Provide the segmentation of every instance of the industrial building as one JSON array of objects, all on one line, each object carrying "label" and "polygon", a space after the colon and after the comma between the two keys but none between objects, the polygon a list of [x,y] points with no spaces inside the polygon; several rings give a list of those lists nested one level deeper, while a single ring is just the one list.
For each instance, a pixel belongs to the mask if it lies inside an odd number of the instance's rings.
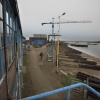
[{"label": "industrial building", "polygon": [[46,44],[47,42],[47,35],[45,34],[34,34],[33,37],[31,37],[29,38],[30,44],[34,46],[39,45],[41,46]]},{"label": "industrial building", "polygon": [[20,98],[21,92],[20,92],[22,80],[22,65],[23,55],[22,44],[23,38],[21,25],[20,21],[18,5],[17,0],[0,0],[0,100],[18,100]]}]

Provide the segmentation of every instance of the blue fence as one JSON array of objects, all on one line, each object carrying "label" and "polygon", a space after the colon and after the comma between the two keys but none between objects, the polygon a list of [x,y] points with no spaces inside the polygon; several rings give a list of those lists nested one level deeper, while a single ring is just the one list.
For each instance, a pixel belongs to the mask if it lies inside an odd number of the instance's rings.
[{"label": "blue fence", "polygon": [[88,89],[93,93],[99,98],[100,98],[100,93],[98,92],[88,85],[83,83],[78,83],[76,84],[75,84],[61,88],[51,91],[40,94],[33,96],[28,97],[26,98],[20,99],[23,100],[35,100],[49,96],[55,94],[65,91],[67,91],[67,95],[66,100],[70,100],[70,90],[73,89],[77,88],[78,87],[82,87],[82,86],[87,88]]}]

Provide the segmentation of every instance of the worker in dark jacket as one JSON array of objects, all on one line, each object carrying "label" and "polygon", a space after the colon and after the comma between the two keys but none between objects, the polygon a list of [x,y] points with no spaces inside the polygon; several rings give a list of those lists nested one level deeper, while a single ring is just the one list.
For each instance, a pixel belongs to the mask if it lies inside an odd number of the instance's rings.
[{"label": "worker in dark jacket", "polygon": [[43,56],[43,52],[40,52],[40,60],[42,60]]}]

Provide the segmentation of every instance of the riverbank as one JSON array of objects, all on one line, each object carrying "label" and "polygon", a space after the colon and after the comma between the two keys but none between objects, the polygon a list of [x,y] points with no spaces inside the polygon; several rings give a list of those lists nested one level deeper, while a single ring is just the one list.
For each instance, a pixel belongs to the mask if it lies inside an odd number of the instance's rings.
[{"label": "riverbank", "polygon": [[98,64],[96,65],[100,65],[100,59],[99,58],[95,58],[94,56],[89,55],[85,53],[83,53],[80,55],[84,58],[85,57],[89,60],[94,61]]},{"label": "riverbank", "polygon": [[80,64],[88,66],[89,65],[91,65],[91,67],[94,63],[94,66],[100,66],[100,59],[94,57],[89,55],[76,50],[69,47],[68,46],[67,44],[64,44],[60,45],[60,53],[59,57],[60,63],[60,70],[62,70],[67,73],[76,74],[79,72],[87,73],[87,74],[97,78],[100,79],[100,70],[95,70],[91,69],[81,68],[79,66]]}]

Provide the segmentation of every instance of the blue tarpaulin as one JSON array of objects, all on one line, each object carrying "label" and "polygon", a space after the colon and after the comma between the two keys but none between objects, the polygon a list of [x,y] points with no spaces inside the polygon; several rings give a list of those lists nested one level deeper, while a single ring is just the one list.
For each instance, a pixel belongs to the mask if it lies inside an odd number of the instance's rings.
[{"label": "blue tarpaulin", "polygon": [[34,40],[33,42],[32,40],[32,45],[36,44],[39,45],[43,45],[44,44],[44,40]]}]

